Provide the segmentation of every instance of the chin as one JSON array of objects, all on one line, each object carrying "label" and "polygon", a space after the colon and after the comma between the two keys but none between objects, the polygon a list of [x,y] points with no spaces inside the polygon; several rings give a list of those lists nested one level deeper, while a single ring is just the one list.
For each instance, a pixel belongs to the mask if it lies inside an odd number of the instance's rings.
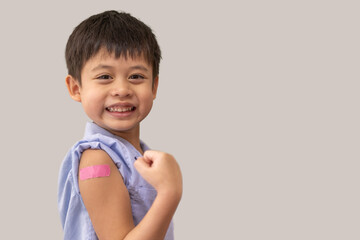
[{"label": "chin", "polygon": [[104,128],[107,129],[108,129],[112,131],[121,132],[128,132],[134,130],[136,130],[139,125],[132,125],[128,126],[124,125],[118,126],[120,125],[110,125],[109,127],[109,125]]}]

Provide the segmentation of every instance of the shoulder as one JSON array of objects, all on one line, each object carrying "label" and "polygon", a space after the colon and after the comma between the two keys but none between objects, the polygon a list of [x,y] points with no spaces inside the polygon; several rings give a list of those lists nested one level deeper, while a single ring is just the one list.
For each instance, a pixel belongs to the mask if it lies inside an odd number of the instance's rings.
[{"label": "shoulder", "polygon": [[86,149],[82,154],[80,158],[80,162],[79,166],[80,168],[94,165],[109,164],[114,164],[113,160],[111,158],[107,152],[103,150],[99,149]]},{"label": "shoulder", "polygon": [[82,140],[78,141],[69,151],[65,161],[73,162],[73,166],[80,163],[80,166],[84,166],[87,164],[100,164],[106,162],[113,162],[116,164],[124,164],[123,157],[126,153],[121,143],[114,138],[100,134],[94,134],[90,136],[85,136]]}]

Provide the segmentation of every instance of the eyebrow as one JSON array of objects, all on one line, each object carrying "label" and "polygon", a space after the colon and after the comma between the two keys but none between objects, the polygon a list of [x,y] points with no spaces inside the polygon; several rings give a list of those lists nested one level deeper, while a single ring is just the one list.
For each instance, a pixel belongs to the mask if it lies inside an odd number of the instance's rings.
[{"label": "eyebrow", "polygon": [[114,67],[113,66],[100,64],[100,65],[97,66],[92,69],[91,71],[95,71],[101,69],[113,69]]},{"label": "eyebrow", "polygon": [[142,70],[148,72],[148,70],[145,66],[141,65],[134,65],[136,66],[131,66],[130,69],[137,70]]},{"label": "eyebrow", "polygon": [[[105,65],[101,64],[97,66],[92,69],[91,71],[95,71],[101,69],[113,69],[114,67],[110,65]],[[147,72],[149,71],[148,68],[144,67],[146,66],[140,65],[133,65],[135,66],[131,66],[130,69],[133,70],[142,70]]]}]

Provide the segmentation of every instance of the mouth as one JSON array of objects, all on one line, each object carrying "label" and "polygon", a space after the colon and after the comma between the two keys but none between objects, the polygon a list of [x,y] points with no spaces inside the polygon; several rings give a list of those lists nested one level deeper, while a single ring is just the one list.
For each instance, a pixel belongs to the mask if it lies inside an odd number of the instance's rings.
[{"label": "mouth", "polygon": [[125,107],[117,106],[114,106],[110,107],[106,107],[106,110],[110,112],[119,113],[131,112],[135,111],[136,107],[132,106],[133,107]]}]

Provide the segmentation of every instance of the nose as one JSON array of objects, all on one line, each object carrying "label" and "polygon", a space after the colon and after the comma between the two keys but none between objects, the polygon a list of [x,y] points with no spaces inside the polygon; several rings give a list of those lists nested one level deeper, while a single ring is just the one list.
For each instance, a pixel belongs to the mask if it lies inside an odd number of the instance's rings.
[{"label": "nose", "polygon": [[128,97],[132,95],[132,90],[131,90],[129,82],[126,80],[117,80],[116,82],[115,80],[111,90],[111,95],[115,97],[119,97],[121,98]]}]

